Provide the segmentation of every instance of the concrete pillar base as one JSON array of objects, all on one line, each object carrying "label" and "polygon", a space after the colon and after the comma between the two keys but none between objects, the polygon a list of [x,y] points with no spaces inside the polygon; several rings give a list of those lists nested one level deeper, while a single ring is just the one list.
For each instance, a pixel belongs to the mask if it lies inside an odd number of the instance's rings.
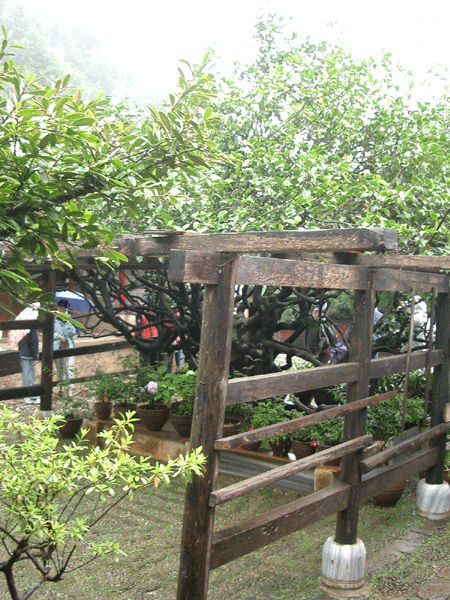
[{"label": "concrete pillar base", "polygon": [[440,484],[428,484],[425,479],[421,479],[417,485],[416,494],[416,514],[430,520],[442,520],[450,517],[450,488],[447,482]]},{"label": "concrete pillar base", "polygon": [[364,543],[359,538],[355,544],[348,544],[342,545],[335,542],[333,535],[326,540],[323,548],[322,557],[322,566],[321,587],[331,592],[339,590],[355,590],[363,587],[365,583],[365,570],[366,552]]}]

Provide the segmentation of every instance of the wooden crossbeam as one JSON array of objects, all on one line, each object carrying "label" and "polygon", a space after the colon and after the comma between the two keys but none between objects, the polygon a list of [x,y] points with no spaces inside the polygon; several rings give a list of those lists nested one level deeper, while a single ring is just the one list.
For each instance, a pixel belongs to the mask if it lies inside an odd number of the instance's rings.
[{"label": "wooden crossbeam", "polygon": [[[228,381],[227,398],[227,405],[254,401],[276,396],[283,396],[287,394],[322,388],[345,383],[355,382],[358,378],[358,363],[349,362],[293,371],[232,379]],[[376,378],[406,371],[406,354],[372,359],[370,363],[370,378]],[[426,368],[427,351],[412,352],[410,366],[411,370]],[[433,350],[430,354],[430,363],[432,367],[443,364],[446,359],[445,354],[442,350]]]},{"label": "wooden crossbeam", "polygon": [[311,456],[300,459],[291,463],[285,464],[265,472],[241,481],[211,493],[209,501],[209,506],[214,507],[234,499],[258,489],[266,487],[273,484],[278,481],[307,469],[312,469],[329,461],[334,459],[341,458],[347,454],[364,448],[371,444],[372,440],[372,435],[366,435],[340,444],[331,448],[317,452]]},{"label": "wooden crossbeam", "polygon": [[369,397],[347,404],[338,406],[309,415],[298,417],[282,423],[275,424],[216,440],[215,445],[215,450],[228,450],[239,447],[244,444],[263,440],[278,434],[287,433],[291,433],[315,424],[362,409],[374,404],[391,399],[399,392],[396,389],[389,392]]},{"label": "wooden crossbeam", "polygon": [[350,487],[341,483],[337,483],[330,487],[243,522],[235,526],[214,533],[211,556],[211,568],[216,568],[278,540],[285,536],[308,526],[347,507]]},{"label": "wooden crossbeam", "polygon": [[418,448],[423,444],[447,432],[450,428],[450,423],[442,423],[404,441],[398,444],[360,462],[360,472],[364,474],[369,472],[385,463],[398,457],[405,453]]}]

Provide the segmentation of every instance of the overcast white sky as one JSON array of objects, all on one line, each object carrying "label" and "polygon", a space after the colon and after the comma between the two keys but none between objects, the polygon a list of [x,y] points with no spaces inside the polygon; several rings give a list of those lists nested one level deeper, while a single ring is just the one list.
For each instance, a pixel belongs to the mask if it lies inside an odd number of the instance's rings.
[{"label": "overcast white sky", "polygon": [[[104,39],[108,53],[122,67],[126,66],[133,73],[138,70],[151,79],[156,78],[170,91],[176,79],[178,60],[183,58],[195,63],[200,60],[206,47],[215,46],[224,62],[244,61],[251,56],[252,38],[256,19],[261,14],[278,12],[292,18],[290,26],[300,34],[309,34],[317,41],[325,39],[333,42],[339,33],[339,42],[357,55],[368,54],[377,55],[381,49],[390,50],[407,67],[412,69],[420,79],[428,68],[439,61],[450,68],[450,51],[448,41],[448,29],[450,21],[450,0],[432,0],[420,2],[397,0],[370,2],[362,0],[323,0],[316,2],[301,0],[205,0],[129,0],[122,2],[115,0],[79,0],[75,3],[62,0],[21,0],[34,12],[39,10],[70,24],[78,22],[91,29]],[[331,22],[337,22],[333,27],[327,26]]]}]

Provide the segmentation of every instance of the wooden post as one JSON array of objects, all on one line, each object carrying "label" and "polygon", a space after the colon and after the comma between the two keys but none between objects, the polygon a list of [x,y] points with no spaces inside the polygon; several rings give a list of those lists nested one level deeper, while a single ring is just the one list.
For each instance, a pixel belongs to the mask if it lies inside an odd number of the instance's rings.
[{"label": "wooden post", "polygon": [[[450,360],[449,356],[450,348],[450,294],[438,294],[436,305],[436,348],[445,350],[445,362],[434,368],[432,399],[431,404],[431,427],[438,425],[444,421],[444,407],[449,401],[449,394],[450,390],[449,379]],[[431,467],[427,472],[426,483],[431,484],[441,484],[443,481],[443,476],[446,445],[446,433],[432,441],[432,445],[438,447],[438,460],[435,466]]]},{"label": "wooden post", "polygon": [[206,468],[202,477],[195,477],[186,489],[184,518],[182,536],[180,569],[179,574],[177,600],[206,600],[207,596],[211,554],[214,514],[214,508],[209,506],[210,493],[216,489],[219,461],[219,453],[214,450],[214,441],[222,436],[231,346],[236,261],[233,255],[222,254],[217,285],[206,284],[201,336],[201,345],[193,423],[191,437],[191,448],[201,446],[207,458]]},{"label": "wooden post", "polygon": [[[358,381],[348,384],[348,402],[352,402],[368,396],[370,366],[372,350],[373,316],[375,305],[374,276],[372,271],[369,275],[369,282],[368,289],[363,291],[355,290],[353,316],[351,334],[351,345],[349,355],[349,362],[358,362]],[[338,513],[335,537],[336,544],[355,544],[357,540],[357,527],[359,508],[361,477],[359,471],[359,462],[363,451],[358,451],[345,457],[342,462],[342,481],[350,485],[351,489],[348,508]],[[347,414],[345,418],[344,435],[344,441],[365,435],[367,408]]]},{"label": "wooden post", "polygon": [[[41,368],[41,382],[44,389],[41,397],[40,408],[43,411],[51,411],[52,407],[53,371],[53,339],[54,317],[52,313],[47,313],[43,325],[42,353]],[[50,293],[54,291],[55,285],[55,272],[46,270],[43,275],[43,291]]]}]

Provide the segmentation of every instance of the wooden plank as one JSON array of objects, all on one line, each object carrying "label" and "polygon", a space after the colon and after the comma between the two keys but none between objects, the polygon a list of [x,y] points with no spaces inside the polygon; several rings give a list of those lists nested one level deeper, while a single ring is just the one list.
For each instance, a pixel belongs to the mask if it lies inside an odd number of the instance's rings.
[{"label": "wooden plank", "polygon": [[395,464],[372,472],[365,476],[361,484],[361,501],[368,499],[377,493],[399,484],[436,464],[438,454],[438,450],[434,447],[430,447],[416,453]]},{"label": "wooden plank", "polygon": [[450,423],[443,423],[437,426],[436,426],[382,451],[375,455],[360,462],[360,472],[364,474],[367,473],[389,461],[397,458],[405,453],[418,448],[423,444],[447,432],[450,428]]},{"label": "wooden plank", "polygon": [[[116,238],[111,245],[127,257],[153,255],[166,255],[173,249],[215,252],[258,253],[262,252],[275,253],[284,253],[292,250],[333,251],[338,247],[342,251],[353,251],[358,252],[391,250],[396,251],[398,247],[396,230],[383,228],[357,228],[349,229],[290,231],[258,231],[238,233],[203,234],[168,232],[151,236],[121,236]],[[93,255],[92,251],[80,253],[82,255]]]},{"label": "wooden plank", "polygon": [[[405,353],[400,355],[372,359],[370,366],[370,378],[376,378],[401,372],[405,372],[407,356]],[[427,350],[420,350],[411,354],[410,369],[414,370],[426,368],[427,363]],[[430,363],[433,368],[443,363],[446,360],[445,351],[437,349],[430,352]]]},{"label": "wooden plank", "polygon": [[312,425],[355,411],[392,398],[398,393],[397,389],[392,391],[362,399],[349,404],[341,405],[309,415],[303,416],[280,423],[271,425],[219,439],[215,443],[215,449],[220,450],[228,450],[239,447],[244,444],[263,440],[281,433],[291,433]]},{"label": "wooden plank", "polygon": [[412,271],[406,271],[390,269],[379,269],[375,271],[375,288],[379,291],[410,291],[414,288],[416,292],[430,292],[434,287],[438,293],[447,293],[449,290],[449,276],[437,273],[427,273]]},{"label": "wooden plank", "polygon": [[340,289],[367,289],[368,277],[368,270],[360,267],[341,265],[334,265],[310,262],[305,262],[283,259],[242,256],[239,260],[236,281],[237,285],[256,285],[306,287]]},{"label": "wooden plank", "polygon": [[31,319],[29,320],[12,320],[0,321],[0,330],[11,330],[34,329],[43,329],[43,322],[36,319]]},{"label": "wooden plank", "polygon": [[182,283],[183,282],[207,284],[217,284],[219,277],[219,273],[223,259],[221,254],[202,252],[174,250],[170,252],[169,271],[168,276],[171,281]]},{"label": "wooden plank", "polygon": [[292,253],[286,257],[310,262],[316,261],[339,264],[349,264],[357,266],[369,268],[398,269],[412,271],[437,272],[442,271],[450,271],[450,256],[408,255],[404,254],[384,253],[380,254],[362,253],[337,252],[306,252]]},{"label": "wooden plank", "polygon": [[344,363],[339,364],[287,372],[231,379],[228,383],[227,398],[227,405],[253,401],[275,396],[281,396],[291,393],[317,389],[334,385],[356,381],[358,369],[358,363]]},{"label": "wooden plank", "polygon": [[330,487],[268,512],[264,514],[245,521],[236,526],[225,529],[214,534],[211,558],[211,568],[216,568],[278,540],[285,536],[310,525],[340,510],[344,509],[348,502],[349,487],[341,483],[337,483]]},{"label": "wooden plank", "polygon": [[371,444],[373,436],[367,435],[343,443],[328,449],[320,451],[308,457],[286,464],[280,466],[266,472],[236,483],[211,493],[209,501],[209,505],[214,507],[249,493],[255,490],[269,486],[282,479],[307,469],[312,469],[333,459],[341,458],[350,452],[364,448]]}]

